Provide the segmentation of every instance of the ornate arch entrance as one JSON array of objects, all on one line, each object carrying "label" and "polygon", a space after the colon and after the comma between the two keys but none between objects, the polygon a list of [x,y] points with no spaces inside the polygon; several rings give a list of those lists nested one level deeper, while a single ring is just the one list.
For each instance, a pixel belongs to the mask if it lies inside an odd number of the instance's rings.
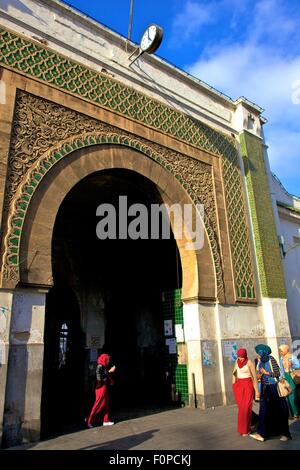
[{"label": "ornate arch entrance", "polygon": [[[65,400],[66,405],[56,406],[63,401],[63,394],[55,400],[51,409],[51,396],[42,408],[54,410],[49,414],[56,424],[59,420],[56,413],[65,410],[59,415],[66,417],[71,416],[83,419],[82,413],[88,402],[87,396],[91,389],[91,378],[88,372],[91,357],[83,353],[85,348],[99,352],[105,348],[110,348],[120,362],[126,356],[128,361],[121,365],[123,383],[135,383],[125,377],[133,373],[130,367],[128,371],[129,356],[123,352],[127,349],[140,365],[135,372],[134,376],[143,375],[144,388],[119,386],[119,402],[121,396],[130,404],[130,397],[144,396],[149,380],[150,363],[158,362],[157,373],[161,378],[157,400],[162,403],[175,394],[176,380],[184,384],[185,400],[188,400],[186,376],[180,380],[176,377],[177,361],[176,357],[164,353],[163,321],[172,315],[174,328],[182,307],[177,305],[179,290],[182,286],[182,298],[197,297],[203,284],[202,295],[208,298],[215,298],[216,294],[214,267],[208,237],[205,232],[204,248],[198,252],[186,249],[185,239],[178,240],[177,245],[182,267],[182,282],[178,277],[178,264],[176,267],[176,243],[171,241],[171,254],[167,263],[173,262],[173,283],[172,279],[172,270],[166,270],[162,279],[170,282],[161,283],[141,295],[141,287],[139,297],[141,304],[133,304],[131,310],[127,301],[127,316],[130,310],[136,311],[135,317],[130,319],[132,326],[146,323],[154,336],[154,343],[145,347],[140,345],[150,341],[145,334],[139,345],[135,345],[137,332],[132,336],[132,332],[115,312],[121,310],[120,304],[108,300],[107,314],[103,314],[102,325],[107,322],[106,327],[89,333],[82,327],[88,323],[87,296],[78,285],[82,284],[85,276],[81,274],[81,281],[72,286],[79,304],[81,327],[71,317],[67,322],[65,313],[66,305],[62,306],[59,296],[51,295],[52,305],[46,310],[46,326],[45,337],[46,347],[44,361],[44,390],[51,390],[51,382],[62,388],[67,381],[62,368],[51,375],[51,367],[57,363],[55,350],[47,345],[47,341],[56,346],[60,345],[58,337],[63,327],[68,328],[71,344],[78,340],[77,346],[83,350],[78,356],[78,349],[74,349],[81,362],[77,367],[83,371],[78,374],[78,388],[82,387],[71,413],[65,411],[71,403],[70,397]],[[131,184],[137,190],[139,186],[152,202],[184,205],[192,202],[189,196],[179,182],[163,167],[139,152],[119,145],[111,144],[84,148],[62,158],[43,176],[31,197],[24,222],[20,244],[20,285],[50,286],[54,284],[54,291],[63,292],[62,285],[68,286],[70,279],[62,282],[56,278],[53,260],[53,251],[58,247],[53,242],[57,221],[64,206],[72,207],[77,218],[71,227],[76,231],[76,221],[80,223],[86,210],[77,213],[76,201],[80,202],[88,192],[90,182],[99,187],[103,178],[112,178],[115,173],[122,175],[124,181],[128,180],[128,175],[136,175]],[[135,276],[124,271],[124,278],[132,277],[132,286],[137,285],[139,277],[149,268],[149,260],[154,259],[158,252],[162,252],[158,259],[163,260],[168,248],[157,250],[150,246],[150,257],[140,269],[140,275]],[[91,271],[95,262],[95,248],[90,240],[77,247],[89,261]],[[116,324],[120,324],[127,342],[121,341],[122,335],[115,334],[112,327]],[[159,263],[151,268],[153,279],[164,271]],[[109,193],[116,195],[120,190],[119,182],[109,188]],[[121,292],[125,295],[126,289],[117,287],[112,296],[117,300]],[[67,238],[62,230],[61,237],[64,241],[64,251],[68,250]],[[60,273],[67,269],[61,258],[58,263]],[[132,257],[142,258],[142,252],[138,253],[133,245]],[[67,211],[60,219],[60,224],[64,225],[69,216]],[[97,268],[88,282],[95,284],[97,276]],[[53,333],[52,320],[47,319],[47,315],[52,315],[57,327]],[[159,349],[161,353],[160,362],[153,356]],[[186,357],[179,366],[186,371]],[[136,313],[138,309],[144,312],[139,319]],[[172,292],[172,296],[165,299],[161,297]],[[151,279],[147,277],[146,286],[151,285]],[[86,333],[85,347],[81,340]],[[95,235],[96,222],[91,230]],[[123,354],[118,345],[118,342],[122,344]],[[72,193],[76,195],[75,199],[69,198]],[[70,334],[75,331],[75,340]],[[72,353],[68,358],[72,364]],[[70,263],[77,263],[72,257]],[[95,203],[101,202],[102,198],[99,192],[100,199]],[[99,299],[94,297],[94,301],[99,303]],[[80,408],[79,397],[83,401]],[[207,289],[211,283],[211,292]],[[87,208],[91,206],[90,198]]]},{"label": "ornate arch entrance", "polygon": [[[24,225],[24,220],[33,217],[26,212],[35,210],[36,203],[31,202],[34,195],[36,202],[43,191],[41,183],[47,176],[51,182],[60,169],[64,172],[63,181],[77,182],[73,175],[67,176],[67,172],[76,171],[80,178],[91,172],[103,168],[118,167],[119,161],[122,168],[133,168],[147,177],[160,187],[164,201],[188,203],[207,203],[204,217],[205,231],[205,247],[198,255],[199,259],[191,264],[190,253],[180,254],[187,260],[185,273],[190,272],[193,280],[190,277],[186,293],[183,281],[183,295],[212,299],[216,298],[215,279],[219,298],[224,298],[224,281],[218,241],[213,192],[211,168],[199,162],[190,161],[189,169],[172,153],[162,153],[163,148],[148,145],[141,139],[134,139],[128,135],[112,132],[110,126],[100,125],[107,128],[106,132],[86,133],[85,138],[74,138],[59,144],[42,155],[29,170],[19,186],[20,180],[15,172],[11,175],[7,196],[11,208],[7,220],[7,232],[4,240],[3,255],[2,286],[9,288],[14,287],[19,281],[43,285],[51,285],[50,252],[50,236],[47,228],[48,245],[39,250],[40,234],[36,239],[35,257],[43,256],[43,265],[48,262],[48,267],[43,269],[42,277],[23,279],[21,273],[28,271],[28,263],[37,263],[37,260],[25,259],[26,254],[21,254],[21,243],[26,246],[26,232],[30,229],[31,223]],[[50,218],[52,225],[59,204],[65,193],[59,190],[62,186],[66,192],[72,187],[59,181],[46,205],[41,203],[37,211],[46,213],[52,211]],[[79,158],[94,147],[98,148],[102,155],[93,162],[93,157]],[[205,266],[201,278],[206,288],[202,291],[198,292],[198,267]],[[200,178],[192,184],[187,181],[194,169]],[[104,158],[102,150],[109,144],[110,150]],[[126,153],[126,147],[136,150],[131,156]],[[42,218],[40,222],[50,228],[49,223]],[[116,150],[122,146],[122,157]],[[53,199],[55,194],[60,195],[60,200]],[[79,169],[77,161],[82,163]],[[32,265],[31,274],[35,271]],[[197,284],[191,287],[190,282]],[[212,266],[212,271],[207,269]]]},{"label": "ornate arch entrance", "polygon": [[[57,121],[58,107],[20,91],[16,113],[33,113],[28,136],[17,133],[11,145],[15,160],[19,160],[18,152],[20,139],[24,138],[35,154],[26,160],[21,157],[20,172],[14,165],[10,165],[7,182],[3,231],[5,235],[2,250],[3,256],[2,287],[14,290],[14,299],[21,298],[31,319],[32,312],[37,312],[38,327],[30,337],[40,344],[40,355],[43,356],[43,337],[44,321],[32,303],[38,295],[41,306],[45,304],[45,293],[53,284],[52,257],[52,236],[57,214],[67,194],[83,179],[99,171],[118,170],[132,171],[152,182],[160,196],[161,201],[170,205],[176,203],[182,206],[186,204],[207,203],[204,221],[204,246],[200,251],[186,250],[186,239],[178,240],[177,244],[182,268],[182,298],[184,302],[197,302],[199,298],[208,301],[224,298],[224,282],[218,235],[216,211],[213,182],[212,167],[195,159],[182,155],[149,141],[66,109]],[[186,401],[190,401],[187,369],[188,365],[188,349],[183,337],[178,347],[178,366],[172,360],[174,393],[177,379]],[[41,146],[35,146],[36,140],[34,129],[39,130],[41,123],[35,116],[36,110],[46,113],[51,132]],[[37,390],[37,404],[40,396],[42,361],[37,372],[28,372],[27,381],[33,381]],[[173,311],[173,336],[176,324],[183,328],[183,314]],[[40,429],[39,406],[34,421],[30,417],[30,428]],[[171,309],[163,307],[163,316],[169,320]],[[14,380],[12,376],[8,387],[14,389]],[[23,433],[34,433],[23,425]],[[167,298],[167,303],[175,300],[173,294]],[[27,412],[22,409],[15,415],[22,416]],[[30,328],[35,328],[35,321],[30,320]],[[53,139],[59,138],[58,142],[53,147]],[[85,254],[90,255],[88,245]],[[40,379],[35,379],[36,373]],[[55,126],[58,121],[59,129]],[[27,315],[23,309],[22,314]]]},{"label": "ornate arch entrance", "polygon": [[[80,150],[74,153],[73,157],[67,156],[54,166],[51,171],[44,176],[29,205],[22,231],[22,237],[20,243],[20,279],[21,283],[48,286],[52,286],[51,244],[53,229],[58,210],[67,193],[83,178],[100,170],[106,170],[115,168],[132,170],[150,180],[156,185],[161,197],[162,202],[169,204],[180,203],[181,205],[194,203],[178,181],[163,168],[155,162],[135,151],[114,145],[108,146],[97,146]],[[198,253],[185,247],[187,240],[179,240],[178,244],[183,270],[183,298],[187,298],[199,296],[211,299],[216,297],[215,272],[208,235],[205,230],[204,247]]]},{"label": "ornate arch entrance", "polygon": [[[174,238],[161,240],[98,239],[96,235],[96,209],[99,204],[110,204],[118,210],[119,195],[126,197],[128,205],[141,204],[150,209],[151,204],[161,202],[161,196],[153,183],[133,170],[115,169],[92,173],[79,181],[67,194],[60,206],[54,224],[51,248],[53,286],[47,294],[44,339],[45,345],[42,408],[42,431],[44,436],[82,424],[91,407],[94,396],[95,359],[100,352],[109,352],[116,366],[115,385],[111,391],[113,412],[116,419],[132,416],[141,408],[151,409],[168,405],[175,399],[177,356],[165,350],[164,318],[173,319],[171,309],[175,308],[177,317],[182,309],[180,298],[175,298],[181,291],[182,282],[180,258]],[[65,348],[63,362],[59,350],[61,345]],[[75,384],[75,391],[68,384]],[[72,298],[76,298],[77,309]]]}]

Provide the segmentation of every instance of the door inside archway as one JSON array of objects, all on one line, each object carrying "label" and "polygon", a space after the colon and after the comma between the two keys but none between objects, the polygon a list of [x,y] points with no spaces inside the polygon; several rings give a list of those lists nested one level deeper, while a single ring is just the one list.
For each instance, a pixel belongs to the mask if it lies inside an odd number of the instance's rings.
[{"label": "door inside archway", "polygon": [[[180,258],[173,235],[168,239],[118,239],[119,208],[120,196],[126,196],[128,207],[134,204],[142,204],[150,210],[150,205],[163,203],[155,184],[133,171],[113,169],[95,173],[80,181],[68,194],[60,207],[55,224],[52,243],[52,259],[54,286],[48,295],[46,319],[43,404],[47,404],[52,419],[51,430],[57,431],[73,421],[82,422],[91,407],[94,396],[95,358],[102,352],[108,352],[116,365],[115,384],[112,390],[112,411],[116,416],[129,409],[134,410],[165,406],[174,401],[174,366],[177,362],[177,353],[170,354],[165,340],[175,336],[175,324],[170,336],[166,337],[166,298],[177,301],[182,280]],[[116,207],[117,239],[100,240],[96,234],[96,226],[100,219],[96,214],[97,206],[106,203]],[[45,386],[55,379],[55,388],[63,391],[59,396],[59,407],[56,398],[57,394],[46,393]],[[44,411],[44,428],[46,435],[50,428],[49,415]],[[53,377],[45,375],[53,367]],[[177,292],[175,296],[164,293]],[[128,216],[128,223],[135,218]],[[69,398],[75,392],[71,404]]]},{"label": "door inside archway", "polygon": [[81,327],[79,306],[75,295],[71,288],[67,285],[57,283],[47,295],[44,343],[45,343],[44,356],[43,382],[41,412],[41,438],[45,437],[67,429],[82,420],[82,405],[84,398],[84,335]]}]

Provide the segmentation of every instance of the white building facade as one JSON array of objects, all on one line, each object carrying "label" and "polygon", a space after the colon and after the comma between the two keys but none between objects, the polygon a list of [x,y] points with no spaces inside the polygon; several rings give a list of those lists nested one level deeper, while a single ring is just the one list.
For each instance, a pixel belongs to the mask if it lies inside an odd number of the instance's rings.
[{"label": "white building facade", "polygon": [[289,194],[276,176],[272,174],[272,189],[273,197],[276,201],[276,205],[278,221],[278,234],[282,252],[282,260],[284,267],[287,295],[287,305],[289,321],[294,348],[294,350],[298,350],[300,345],[300,253],[300,198],[296,196]]},{"label": "white building facade", "polygon": [[[64,392],[69,372],[59,349],[68,334],[70,363],[79,365],[78,391],[71,408],[79,413],[86,399],[97,354],[109,348],[129,377],[128,363],[134,357],[135,374],[141,385],[140,395],[153,389],[153,364],[159,365],[156,380],[160,383],[158,400],[164,401],[166,397],[203,408],[233,403],[231,376],[237,348],[247,347],[250,358],[255,356],[255,344],[267,342],[277,357],[279,344],[291,341],[284,276],[277,234],[278,221],[274,218],[267,155],[262,128],[265,123],[261,108],[244,98],[233,100],[157,57],[145,54],[130,66],[130,55],[137,46],[116,33],[57,0],[13,0],[0,4],[0,131],[2,136],[0,185],[1,231],[0,343],[1,349],[0,387],[0,424],[3,434],[3,447],[38,439],[47,420],[56,426],[58,405],[66,409],[70,400]],[[185,240],[136,248],[131,245],[99,245],[95,237],[95,203],[101,201],[112,202],[115,196],[126,192],[134,203],[162,202],[176,204],[204,204],[204,245],[201,250],[187,251]],[[136,391],[130,380],[126,397],[130,400]]]}]

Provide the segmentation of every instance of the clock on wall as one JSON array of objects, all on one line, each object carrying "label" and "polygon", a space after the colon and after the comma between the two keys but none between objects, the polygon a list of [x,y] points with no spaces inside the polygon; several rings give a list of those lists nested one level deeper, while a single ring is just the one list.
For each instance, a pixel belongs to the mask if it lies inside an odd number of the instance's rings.
[{"label": "clock on wall", "polygon": [[159,26],[155,24],[152,24],[147,27],[142,36],[140,43],[140,47],[141,51],[146,52],[150,54],[156,51],[160,45],[163,37],[163,29]]},{"label": "clock on wall", "polygon": [[162,41],[163,35],[163,29],[159,26],[155,24],[150,24],[146,29],[143,34],[138,47],[134,49],[134,50],[130,55],[128,59],[132,59],[129,66],[133,64],[144,52],[151,54],[157,50],[160,45]]}]

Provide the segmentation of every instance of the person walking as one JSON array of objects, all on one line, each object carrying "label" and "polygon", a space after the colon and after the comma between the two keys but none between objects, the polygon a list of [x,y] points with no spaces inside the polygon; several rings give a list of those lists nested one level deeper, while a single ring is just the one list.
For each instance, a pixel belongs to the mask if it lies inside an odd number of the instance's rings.
[{"label": "person walking", "polygon": [[249,435],[253,438],[259,441],[263,441],[267,438],[273,436],[280,436],[280,441],[286,441],[292,438],[289,429],[288,419],[289,415],[287,402],[286,398],[280,397],[278,393],[277,386],[280,376],[280,369],[278,363],[271,354],[271,349],[268,345],[260,344],[254,348],[258,355],[257,370],[257,377],[261,382],[260,405],[257,432]]},{"label": "person walking", "polygon": [[109,419],[109,406],[110,402],[109,397],[109,388],[113,383],[112,375],[115,370],[115,366],[108,368],[110,363],[110,356],[107,354],[101,354],[97,359],[96,378],[95,397],[95,401],[88,418],[86,422],[88,427],[91,428],[97,425],[101,424],[101,420],[103,419],[103,426],[112,425],[115,423]]},{"label": "person walking", "polygon": [[251,426],[253,401],[254,395],[256,400],[259,400],[258,384],[254,365],[252,361],[248,358],[246,349],[242,348],[237,351],[237,360],[236,360],[233,372],[233,391],[238,408],[238,431],[240,435],[247,436],[250,431]]},{"label": "person walking", "polygon": [[300,363],[296,356],[290,353],[289,346],[285,344],[279,345],[280,357],[280,363],[281,379],[285,379],[290,385],[292,389],[292,393],[287,397],[289,407],[291,415],[293,419],[299,419],[300,415],[300,384],[295,384],[290,372],[300,369]]}]

